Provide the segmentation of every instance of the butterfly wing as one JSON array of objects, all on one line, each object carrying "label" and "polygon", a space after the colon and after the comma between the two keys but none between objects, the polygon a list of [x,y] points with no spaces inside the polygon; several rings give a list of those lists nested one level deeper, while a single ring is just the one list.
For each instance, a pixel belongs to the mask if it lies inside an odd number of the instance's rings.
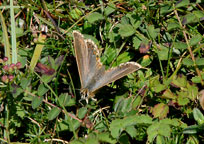
[{"label": "butterfly wing", "polygon": [[118,67],[112,68],[108,70],[102,75],[100,75],[100,73],[99,74],[100,76],[94,77],[96,78],[96,82],[90,89],[91,92],[93,92],[102,87],[106,85],[123,77],[141,68],[141,65],[137,64],[139,63],[133,62],[129,62],[121,64]]},{"label": "butterfly wing", "polygon": [[88,74],[88,69],[87,65],[88,57],[88,51],[83,35],[77,31],[73,31],[74,43],[74,47],[75,53],[78,69],[79,74],[82,87],[86,84],[86,78]]},{"label": "butterfly wing", "polygon": [[[78,68],[79,73],[82,87],[82,89],[87,88],[89,91],[90,84],[94,83],[93,80],[94,75],[96,75],[97,71],[101,70],[105,72],[105,67],[104,69],[100,61],[99,55],[99,51],[97,47],[92,40],[84,40],[84,38],[82,34],[76,31],[73,32],[74,40],[74,46],[75,52]],[[104,70],[101,69],[103,68]]]}]

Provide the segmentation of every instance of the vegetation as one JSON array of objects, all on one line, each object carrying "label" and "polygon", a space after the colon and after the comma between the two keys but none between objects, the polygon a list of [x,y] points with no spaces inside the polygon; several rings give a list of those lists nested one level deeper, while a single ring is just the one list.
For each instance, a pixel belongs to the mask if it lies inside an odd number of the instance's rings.
[{"label": "vegetation", "polygon": [[[67,143],[78,144],[85,143],[89,144],[102,143],[153,143],[162,144],[166,143],[179,144],[196,144],[204,142],[204,117],[203,113],[204,105],[204,52],[203,26],[204,14],[203,4],[200,0],[194,1],[185,0],[175,1],[149,1],[125,0],[95,1],[87,0],[81,1],[73,0],[69,1],[23,0],[12,0],[8,1],[0,1],[0,19],[1,23],[0,40],[1,44],[0,75],[0,143]],[[90,99],[88,104],[84,101],[80,101],[80,83],[74,51],[72,33],[73,29],[83,33],[85,38],[93,40],[101,51],[101,62],[108,68],[117,66],[122,63],[130,61],[138,62],[143,68],[104,87],[98,91],[95,97],[96,101]]]}]

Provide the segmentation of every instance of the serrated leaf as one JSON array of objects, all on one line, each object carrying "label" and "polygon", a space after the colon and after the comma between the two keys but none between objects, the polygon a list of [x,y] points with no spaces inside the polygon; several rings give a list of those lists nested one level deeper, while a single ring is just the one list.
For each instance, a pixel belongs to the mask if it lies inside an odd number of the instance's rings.
[{"label": "serrated leaf", "polygon": [[176,42],[175,41],[174,46],[176,49],[182,49],[180,50],[187,49],[187,44],[183,42]]},{"label": "serrated leaf", "polygon": [[51,120],[55,119],[60,113],[61,111],[59,108],[55,107],[51,109],[48,113],[48,119]]},{"label": "serrated leaf", "polygon": [[39,107],[43,100],[43,97],[41,97],[35,96],[33,99],[31,104],[33,109],[35,109]]},{"label": "serrated leaf", "polygon": [[190,1],[189,3],[189,0],[181,0],[177,1],[177,3],[175,5],[176,8],[183,7],[189,5]]},{"label": "serrated leaf", "polygon": [[183,17],[182,24],[185,25],[191,23],[199,22],[198,21],[199,19],[192,13],[190,13],[188,14]]},{"label": "serrated leaf", "polygon": [[193,101],[196,100],[198,93],[198,87],[196,85],[187,83],[187,89],[188,93],[187,97],[191,100]]},{"label": "serrated leaf", "polygon": [[200,66],[204,65],[204,58],[197,58],[195,62],[196,64],[196,65]]},{"label": "serrated leaf", "polygon": [[201,83],[201,77],[199,76],[195,76],[193,77],[192,77],[191,81],[194,83]]},{"label": "serrated leaf", "polygon": [[30,77],[29,79],[27,78],[22,78],[21,81],[20,86],[24,89],[30,85],[31,81]]},{"label": "serrated leaf", "polygon": [[88,22],[93,23],[97,21],[99,21],[103,19],[104,19],[103,15],[97,12],[94,12],[89,15],[87,17]]},{"label": "serrated leaf", "polygon": [[184,58],[182,62],[183,62],[184,65],[189,66],[193,66],[194,64],[192,60],[193,59],[188,58]]},{"label": "serrated leaf", "polygon": [[37,92],[39,96],[43,96],[48,90],[48,89],[44,87],[44,84],[40,84],[38,88]]},{"label": "serrated leaf", "polygon": [[176,99],[176,95],[173,93],[172,93],[170,89],[166,89],[162,95],[163,98]]},{"label": "serrated leaf", "polygon": [[178,87],[186,87],[187,85],[187,78],[183,75],[179,75],[181,76],[174,76],[173,81],[172,79],[172,84],[173,84]]},{"label": "serrated leaf", "polygon": [[168,28],[168,32],[169,31],[176,29],[181,27],[180,26],[179,23],[175,22],[169,22],[168,25],[167,30]]},{"label": "serrated leaf", "polygon": [[157,52],[158,56],[160,60],[168,60],[169,54],[169,48],[166,47],[162,45],[160,45],[160,47],[158,51]]},{"label": "serrated leaf", "polygon": [[152,122],[152,118],[148,116],[144,115],[138,116],[139,115],[135,115],[131,116],[128,116],[123,119],[116,119],[111,122],[110,127],[111,134],[113,137],[114,138],[118,138],[121,132],[128,126],[140,124],[151,124]]},{"label": "serrated leaf", "polygon": [[148,140],[150,143],[154,141],[154,140],[158,134],[158,130],[160,125],[157,121],[156,123],[154,123],[147,128]]},{"label": "serrated leaf", "polygon": [[104,15],[107,16],[114,12],[115,10],[116,9],[114,4],[113,3],[109,3],[108,5],[104,10]]},{"label": "serrated leaf", "polygon": [[139,47],[142,42],[143,41],[139,38],[137,37],[139,36],[135,36],[134,38],[133,36],[133,45],[135,49],[139,49]]},{"label": "serrated leaf", "polygon": [[138,106],[139,106],[140,103],[141,105],[142,97],[141,96],[137,96],[137,98],[133,101],[132,106],[133,110],[134,109]]},{"label": "serrated leaf", "polygon": [[119,27],[119,34],[123,37],[128,37],[134,34],[135,33],[135,29],[129,24],[120,24]]},{"label": "serrated leaf", "polygon": [[190,40],[189,43],[192,47],[193,46],[197,44],[198,44],[198,41],[199,43],[202,39],[202,36],[198,34],[198,35],[193,36]]},{"label": "serrated leaf", "polygon": [[168,105],[161,103],[158,104],[154,106],[152,114],[153,114],[155,118],[157,117],[161,119],[165,118],[169,112],[169,108]]},{"label": "serrated leaf", "polygon": [[172,11],[173,11],[173,8],[172,3],[168,3],[170,4],[163,5],[160,10],[161,15],[163,15]]},{"label": "serrated leaf", "polygon": [[150,35],[152,39],[155,39],[158,35],[160,30],[159,29],[155,29],[154,26],[155,25],[151,25],[147,27],[148,34]]},{"label": "serrated leaf", "polygon": [[159,129],[158,130],[158,134],[166,137],[170,137],[171,131],[171,129],[169,125],[167,124],[160,123]]},{"label": "serrated leaf", "polygon": [[134,126],[128,126],[128,128],[127,126],[125,130],[132,138],[136,137],[137,133],[136,134],[137,131]]},{"label": "serrated leaf", "polygon": [[181,95],[178,96],[178,104],[182,106],[188,104],[190,102],[188,98],[187,97],[183,97],[182,92]]},{"label": "serrated leaf", "polygon": [[140,16],[134,13],[128,13],[126,16],[128,17],[132,26],[136,29],[142,24],[142,21]]},{"label": "serrated leaf", "polygon": [[66,93],[64,93],[60,95],[58,100],[60,105],[63,106],[68,106],[69,102],[71,98],[71,96]]},{"label": "serrated leaf", "polygon": [[125,52],[121,54],[117,57],[117,58],[115,62],[113,63],[112,67],[114,67],[122,63],[129,62],[134,56],[134,54],[129,52]]},{"label": "serrated leaf", "polygon": [[200,10],[194,10],[192,13],[199,19],[203,18],[204,16],[204,12]]},{"label": "serrated leaf", "polygon": [[78,113],[78,117],[79,119],[83,119],[85,116],[87,112],[87,108],[85,107],[83,107],[79,109]]},{"label": "serrated leaf", "polygon": [[69,14],[70,14],[73,19],[79,19],[82,14],[84,14],[77,8],[75,8],[71,10]]},{"label": "serrated leaf", "polygon": [[104,132],[106,133],[99,133],[98,136],[98,140],[101,142],[110,143],[111,144],[115,144],[117,142],[116,139],[112,138],[112,137],[109,132]]},{"label": "serrated leaf", "polygon": [[11,86],[10,90],[14,98],[15,98],[23,92],[23,89],[20,87],[16,85],[11,85]]}]

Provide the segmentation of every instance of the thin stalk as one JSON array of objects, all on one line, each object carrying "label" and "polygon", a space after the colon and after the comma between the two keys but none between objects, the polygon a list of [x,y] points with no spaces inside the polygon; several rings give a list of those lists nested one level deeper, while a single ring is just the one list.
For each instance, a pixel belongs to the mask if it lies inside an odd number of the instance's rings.
[{"label": "thin stalk", "polygon": [[10,10],[11,24],[11,42],[12,46],[11,44],[12,48],[12,63],[15,63],[13,64],[17,63],[17,56],[16,41],[16,31],[15,20],[14,13],[13,0],[10,0]]}]

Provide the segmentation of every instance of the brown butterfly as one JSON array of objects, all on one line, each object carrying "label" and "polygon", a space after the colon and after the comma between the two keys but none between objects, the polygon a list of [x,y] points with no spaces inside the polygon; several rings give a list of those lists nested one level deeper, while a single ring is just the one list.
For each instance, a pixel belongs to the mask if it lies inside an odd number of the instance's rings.
[{"label": "brown butterfly", "polygon": [[106,85],[123,77],[130,73],[131,73],[141,68],[141,67],[142,66],[135,62],[131,62],[123,63],[116,67],[105,70],[105,67],[100,61],[99,51],[97,46],[96,45],[92,40],[88,39],[84,39],[84,37],[81,33],[77,31],[73,31],[74,42],[74,46],[77,64],[81,83],[81,95],[83,100],[84,98],[87,102],[89,97],[93,98],[94,95],[97,90]]}]

